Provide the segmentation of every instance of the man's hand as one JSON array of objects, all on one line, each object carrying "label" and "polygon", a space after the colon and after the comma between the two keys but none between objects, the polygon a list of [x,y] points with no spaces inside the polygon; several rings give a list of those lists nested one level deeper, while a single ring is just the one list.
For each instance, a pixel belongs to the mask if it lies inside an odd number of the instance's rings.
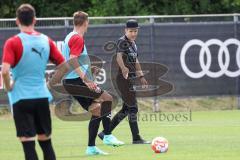
[{"label": "man's hand", "polygon": [[123,77],[126,79],[128,78],[129,69],[128,68],[124,66],[121,70],[122,70]]},{"label": "man's hand", "polygon": [[5,86],[5,90],[8,92],[12,91],[12,90],[14,86],[14,80],[10,85],[9,87]]},{"label": "man's hand", "polygon": [[88,80],[84,80],[84,82],[89,89],[94,91],[95,89],[96,91],[97,85],[95,82]]},{"label": "man's hand", "polygon": [[141,81],[142,88],[148,88],[148,83],[144,77],[142,75],[140,78],[140,83]]},{"label": "man's hand", "polygon": [[6,91],[8,92],[12,90],[14,85],[14,81],[12,82],[11,83],[10,71],[11,65],[8,63],[3,62],[2,64],[1,73],[2,75],[5,88]]}]

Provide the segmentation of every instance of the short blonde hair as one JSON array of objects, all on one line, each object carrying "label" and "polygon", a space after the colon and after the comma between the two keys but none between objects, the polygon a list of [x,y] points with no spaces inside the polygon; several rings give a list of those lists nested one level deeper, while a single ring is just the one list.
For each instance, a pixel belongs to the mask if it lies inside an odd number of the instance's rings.
[{"label": "short blonde hair", "polygon": [[73,16],[73,22],[74,26],[81,26],[85,23],[84,22],[88,20],[88,14],[82,11],[78,11],[74,13]]}]

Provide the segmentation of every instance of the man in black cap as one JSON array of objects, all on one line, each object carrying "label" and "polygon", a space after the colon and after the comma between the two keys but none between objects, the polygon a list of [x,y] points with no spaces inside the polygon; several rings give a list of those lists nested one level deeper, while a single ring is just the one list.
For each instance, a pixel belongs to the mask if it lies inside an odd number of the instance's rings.
[{"label": "man in black cap", "polygon": [[[123,101],[123,105],[121,110],[113,117],[111,125],[111,132],[127,115],[128,117],[129,123],[132,134],[133,144],[147,144],[151,142],[145,140],[140,136],[139,131],[137,120],[137,115],[138,109],[136,96],[136,92],[133,86],[133,79],[139,79],[143,87],[147,87],[148,83],[144,77],[141,67],[137,58],[138,56],[137,51],[137,47],[135,41],[137,37],[138,33],[138,27],[139,29],[138,22],[135,20],[131,19],[126,22],[125,31],[125,35],[120,38],[117,43],[118,48],[117,51],[117,58],[116,58],[119,69],[116,80],[117,87]],[[104,136],[104,131],[100,133],[97,135],[102,139]]]}]

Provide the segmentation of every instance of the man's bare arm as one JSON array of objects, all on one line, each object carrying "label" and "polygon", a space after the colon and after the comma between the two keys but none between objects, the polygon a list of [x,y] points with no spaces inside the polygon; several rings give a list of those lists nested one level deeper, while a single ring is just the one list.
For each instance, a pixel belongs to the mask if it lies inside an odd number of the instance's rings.
[{"label": "man's bare arm", "polygon": [[84,73],[80,68],[80,65],[78,61],[78,57],[74,55],[70,55],[70,58],[69,63],[74,69],[74,70],[79,76],[82,80],[87,80],[87,78]]},{"label": "man's bare arm", "polygon": [[2,66],[2,72],[1,70],[2,74],[3,80],[5,87],[6,91],[11,91],[12,90],[13,84],[11,84],[10,71],[10,69],[11,67],[9,63],[3,63]]},{"label": "man's bare arm", "polygon": [[122,57],[123,53],[122,52],[118,52],[117,55],[117,62],[119,66],[120,67],[124,78],[127,79],[128,77],[129,70],[124,64]]},{"label": "man's bare arm", "polygon": [[140,77],[144,76],[144,75],[142,71],[141,66],[138,59],[136,59],[135,68],[136,66],[136,73],[138,77]]}]

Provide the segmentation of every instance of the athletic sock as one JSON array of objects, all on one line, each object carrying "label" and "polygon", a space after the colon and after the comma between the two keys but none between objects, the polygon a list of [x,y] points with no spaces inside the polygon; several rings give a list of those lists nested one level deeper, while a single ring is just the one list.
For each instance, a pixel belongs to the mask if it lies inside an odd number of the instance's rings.
[{"label": "athletic sock", "polygon": [[111,110],[112,102],[110,101],[104,101],[101,106],[102,123],[103,125],[104,131],[103,131],[105,135],[107,135],[111,134],[111,129],[110,131],[111,127],[110,129],[111,125]]},{"label": "athletic sock", "polygon": [[56,160],[56,158],[54,150],[52,146],[52,144],[51,139],[47,139],[49,140],[41,141],[40,140],[38,141],[41,148],[43,152],[44,158],[44,160]]},{"label": "athletic sock", "polygon": [[89,133],[88,146],[95,146],[95,142],[99,127],[101,120],[102,119],[96,116],[92,116],[92,117],[89,123],[89,128],[88,126]]},{"label": "athletic sock", "polygon": [[26,142],[22,142],[22,144],[25,156],[25,160],[38,160],[37,151],[36,153],[35,146],[35,141],[24,141]]}]

